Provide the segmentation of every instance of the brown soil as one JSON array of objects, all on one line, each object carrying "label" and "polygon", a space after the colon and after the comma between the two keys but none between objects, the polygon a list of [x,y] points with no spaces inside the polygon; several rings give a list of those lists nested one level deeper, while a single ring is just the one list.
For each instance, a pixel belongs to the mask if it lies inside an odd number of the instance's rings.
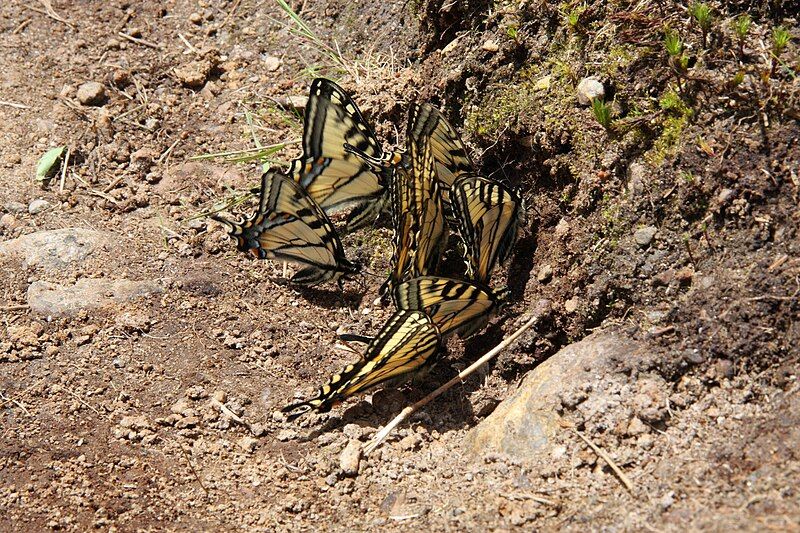
[{"label": "brown soil", "polygon": [[[726,20],[747,7],[744,2],[715,2],[715,26],[707,46],[675,2],[600,2],[568,18],[573,3],[395,2],[294,2],[302,17],[324,39],[337,39],[349,71],[275,21],[287,18],[275,4],[252,1],[52,3],[59,22],[34,2],[0,4],[0,149],[1,239],[76,225],[111,233],[116,239],[84,262],[52,270],[7,259],[0,274],[0,529],[399,529],[780,529],[800,529],[800,385],[797,380],[800,300],[798,27],[786,2],[758,8],[742,54]],[[342,80],[388,144],[400,144],[407,103],[432,99],[464,134],[483,173],[511,181],[528,201],[528,219],[512,261],[494,280],[512,289],[512,302],[483,334],[468,342],[451,341],[448,358],[422,380],[348,402],[331,413],[290,424],[277,411],[296,396],[305,395],[354,356],[334,347],[336,329],[372,335],[392,311],[374,303],[381,278],[366,274],[340,291],[333,285],[303,290],[286,283],[280,264],[254,261],[236,251],[218,224],[190,218],[257,181],[256,165],[187,159],[191,156],[253,147],[253,133],[266,145],[298,138],[299,120],[274,102],[307,91],[312,70]],[[635,486],[628,494],[608,467],[570,430],[559,436],[564,457],[522,461],[468,450],[463,438],[543,359],[599,328],[614,328],[651,346],[651,356],[621,367],[629,382],[613,394],[623,405],[645,395],[666,399],[640,431],[629,430],[630,411],[612,409],[602,423],[586,419],[565,400],[564,423],[581,429],[623,468]],[[411,401],[419,399],[507,335],[543,299],[550,306],[545,321],[487,369],[418,413],[349,478],[340,469],[340,453],[350,440],[364,441]],[[67,284],[83,278],[156,280],[160,294],[68,318],[41,316],[25,308],[27,287],[36,280]],[[390,258],[390,230],[378,226],[346,237],[348,254],[379,274]],[[574,97],[578,81],[591,74],[603,81],[615,126],[606,132]],[[67,144],[72,151],[62,192],[58,177],[43,184],[33,179],[38,159],[49,147]],[[691,65],[678,83],[662,46],[664,24],[680,29]],[[782,23],[794,34],[775,69],[768,64],[772,29]],[[106,98],[84,106],[79,88],[87,80],[104,84]],[[42,213],[29,214],[26,206],[39,197],[52,204]],[[638,229],[657,228],[652,240],[637,244]]]}]

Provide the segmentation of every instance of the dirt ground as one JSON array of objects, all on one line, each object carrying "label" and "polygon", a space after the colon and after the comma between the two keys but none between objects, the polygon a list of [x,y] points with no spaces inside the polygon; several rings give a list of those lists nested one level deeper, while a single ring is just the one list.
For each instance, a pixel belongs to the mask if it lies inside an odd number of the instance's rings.
[{"label": "dirt ground", "polygon": [[[318,44],[287,29],[288,15],[270,0],[57,2],[5,2],[0,5],[0,242],[23,252],[0,254],[0,530],[413,530],[800,530],[800,386],[798,375],[800,316],[800,95],[796,6],[791,2],[712,2],[713,26],[707,37],[677,2],[432,2],[294,2],[292,6],[320,40]],[[494,278],[511,289],[511,302],[476,339],[449,342],[447,358],[420,381],[357,398],[327,414],[288,423],[279,408],[306,395],[354,356],[336,346],[336,330],[372,335],[393,311],[375,301],[390,256],[391,233],[385,223],[345,237],[346,252],[369,270],[340,291],[334,284],[302,290],[287,283],[282,264],[253,260],[237,251],[220,226],[200,215],[258,183],[259,165],[193,157],[297,140],[302,124],[288,96],[303,96],[315,74],[336,78],[350,91],[387,145],[402,145],[407,103],[428,100],[441,107],[463,136],[482,172],[515,185],[527,201],[527,218],[513,258]],[[605,407],[591,416],[566,392],[559,408],[565,430],[554,437],[557,454],[523,459],[471,449],[467,436],[537,365],[571,343],[607,329],[646,345],[647,356],[620,364]],[[532,309],[545,306],[544,320],[492,364],[418,413],[376,452],[348,471],[347,448],[367,440],[407,404],[424,396],[513,331]],[[575,96],[586,76],[602,82],[612,122],[606,129]],[[71,150],[64,173],[44,182],[34,179],[38,160],[49,148],[65,145]],[[40,241],[12,240],[39,232],[65,229],[72,256],[51,255]],[[624,470],[634,488],[628,492],[606,463],[569,428],[577,428]],[[56,314],[36,303],[66,287],[74,296],[70,309]],[[664,50],[664,27],[679,31],[684,65]],[[753,21],[744,39],[737,38],[730,21],[748,9]],[[779,25],[792,35],[784,49],[772,45]],[[285,161],[298,153],[291,144],[269,157]]]}]

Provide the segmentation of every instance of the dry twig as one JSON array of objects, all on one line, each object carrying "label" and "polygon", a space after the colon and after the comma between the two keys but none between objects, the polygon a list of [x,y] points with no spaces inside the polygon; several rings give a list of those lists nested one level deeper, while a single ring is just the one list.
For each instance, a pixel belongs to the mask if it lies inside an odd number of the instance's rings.
[{"label": "dry twig", "polygon": [[28,106],[23,104],[7,101],[0,101],[0,105],[12,107],[18,109],[30,109],[30,106]]},{"label": "dry twig", "polygon": [[138,44],[158,50],[162,49],[161,45],[150,41],[132,36],[123,32],[118,32],[119,36],[134,43]]},{"label": "dry twig", "polygon": [[620,468],[606,453],[587,438],[587,437],[577,430],[573,430],[592,450],[608,464],[629,492],[633,493],[633,484]]}]

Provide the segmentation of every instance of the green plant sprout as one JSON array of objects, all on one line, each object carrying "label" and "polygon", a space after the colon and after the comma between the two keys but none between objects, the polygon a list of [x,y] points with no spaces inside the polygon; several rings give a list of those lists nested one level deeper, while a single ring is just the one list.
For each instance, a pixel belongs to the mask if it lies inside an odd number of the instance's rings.
[{"label": "green plant sprout", "polygon": [[683,44],[677,32],[668,29],[665,33],[665,38],[664,42],[665,48],[668,53],[671,57],[676,57],[681,55],[683,50]]},{"label": "green plant sprout", "polygon": [[788,30],[784,26],[780,26],[773,29],[772,36],[773,53],[774,53],[776,57],[781,55],[791,39],[791,36]]},{"label": "green plant sprout", "polygon": [[791,39],[791,35],[787,29],[783,26],[774,27],[772,34],[772,53],[771,68],[769,73],[769,77],[774,75],[778,65],[781,61],[780,56],[783,52]]},{"label": "green plant sprout", "polygon": [[598,98],[592,98],[592,111],[594,116],[598,123],[602,125],[607,131],[611,131],[611,107],[602,100]]},{"label": "green plant sprout", "polygon": [[712,18],[712,14],[710,6],[703,2],[695,2],[690,6],[689,11],[692,18],[694,18],[701,31],[703,47],[706,47],[707,37],[711,28]]},{"label": "green plant sprout", "polygon": [[675,73],[679,90],[682,90],[681,84],[682,74],[687,70],[688,64],[688,58],[683,53],[684,46],[677,32],[668,28],[665,32],[664,45],[669,57],[668,62]]},{"label": "green plant sprout", "polygon": [[752,21],[751,17],[746,12],[740,15],[733,21],[732,26],[738,42],[740,56],[743,56],[744,42],[749,31]]}]

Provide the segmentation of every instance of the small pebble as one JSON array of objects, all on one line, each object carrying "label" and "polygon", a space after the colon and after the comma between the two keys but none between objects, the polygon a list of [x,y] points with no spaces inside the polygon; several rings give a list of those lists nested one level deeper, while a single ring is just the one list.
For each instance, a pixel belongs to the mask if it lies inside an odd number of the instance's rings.
[{"label": "small pebble", "polygon": [[275,56],[266,56],[264,59],[264,66],[268,72],[274,72],[278,70],[282,64],[282,60]]},{"label": "small pebble", "polygon": [[361,443],[357,440],[350,440],[342,452],[339,459],[340,467],[345,476],[353,477],[357,475],[362,452]]},{"label": "small pebble", "polygon": [[553,268],[549,265],[543,265],[539,270],[537,274],[537,280],[542,283],[549,281],[552,277],[553,273]]},{"label": "small pebble", "polygon": [[213,393],[212,397],[216,400],[221,403],[225,403],[227,400],[227,395],[224,391],[220,390],[218,390]]},{"label": "small pebble", "polygon": [[256,447],[258,443],[258,440],[250,436],[245,436],[238,440],[237,445],[244,451],[249,453],[253,451]]},{"label": "small pebble", "polygon": [[196,12],[194,12],[189,15],[188,20],[192,23],[198,25],[202,23],[203,18],[201,14]]},{"label": "small pebble", "polygon": [[493,40],[489,39],[489,40],[485,41],[482,46],[483,50],[490,52],[496,52],[500,49],[498,43]]},{"label": "small pebble", "polygon": [[603,84],[595,78],[585,78],[578,84],[577,91],[577,98],[580,105],[590,105],[592,100],[596,98],[603,99],[605,95],[605,90]]},{"label": "small pebble", "polygon": [[0,219],[0,228],[13,229],[16,225],[16,219],[13,215],[9,214],[4,214]]},{"label": "small pebble", "polygon": [[7,212],[19,214],[27,211],[26,205],[20,202],[10,201],[5,203],[3,207]]},{"label": "small pebble", "polygon": [[95,82],[86,82],[79,87],[77,93],[77,98],[81,104],[89,106],[95,106],[103,104],[106,99],[105,87],[101,83]]},{"label": "small pebble", "polygon": [[42,212],[49,208],[51,204],[47,201],[42,199],[38,199],[31,202],[28,207],[28,212],[31,214],[37,214]]},{"label": "small pebble", "polygon": [[580,301],[578,297],[573,297],[565,302],[564,308],[567,313],[574,313],[577,309],[579,305]]},{"label": "small pebble", "polygon": [[646,247],[650,245],[655,236],[657,232],[657,228],[653,226],[647,226],[639,229],[634,232],[634,242],[641,247]]}]

